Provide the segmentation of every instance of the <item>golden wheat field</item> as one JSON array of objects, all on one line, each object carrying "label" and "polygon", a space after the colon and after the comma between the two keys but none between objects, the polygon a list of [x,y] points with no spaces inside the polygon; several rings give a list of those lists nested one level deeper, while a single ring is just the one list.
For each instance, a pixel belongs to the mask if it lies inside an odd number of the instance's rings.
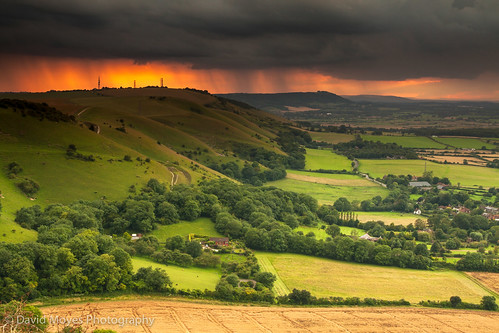
[{"label": "golden wheat field", "polygon": [[[88,325],[84,327],[90,331],[97,328],[114,330],[121,333],[136,332],[162,333],[167,332],[305,332],[456,332],[480,333],[499,331],[499,313],[495,312],[402,307],[398,308],[390,307],[362,308],[364,307],[306,308],[243,306],[230,306],[159,300],[137,300],[133,301],[121,301],[99,302],[88,304],[76,304],[43,308],[43,313],[47,316],[62,316],[68,318],[85,317],[90,314],[97,318],[144,317],[155,320],[152,325],[144,324],[136,326],[128,325],[121,327],[117,324],[105,325]],[[52,325],[51,330],[56,331],[56,327]]]}]

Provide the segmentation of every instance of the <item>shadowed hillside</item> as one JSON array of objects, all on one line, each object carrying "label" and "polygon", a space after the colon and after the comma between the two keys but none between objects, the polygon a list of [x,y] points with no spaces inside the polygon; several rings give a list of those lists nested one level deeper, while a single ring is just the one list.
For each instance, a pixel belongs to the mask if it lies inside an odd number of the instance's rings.
[{"label": "shadowed hillside", "polygon": [[58,202],[67,203],[75,200],[122,199],[145,184],[151,177],[167,184],[196,183],[205,179],[227,177],[244,182],[263,182],[284,177],[290,158],[283,150],[282,130],[289,130],[281,119],[258,110],[211,95],[206,92],[188,89],[144,88],[140,89],[107,89],[88,91],[0,94],[0,169],[0,188],[3,198],[0,232],[17,233],[19,240],[29,237],[13,221],[15,212],[22,207],[37,204],[43,206]]}]

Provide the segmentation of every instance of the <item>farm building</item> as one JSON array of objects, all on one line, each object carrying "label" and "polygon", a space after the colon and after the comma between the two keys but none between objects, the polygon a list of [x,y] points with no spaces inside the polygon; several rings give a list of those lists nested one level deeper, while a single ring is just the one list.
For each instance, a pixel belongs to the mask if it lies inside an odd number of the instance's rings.
[{"label": "farm building", "polygon": [[488,206],[487,205],[484,209],[485,213],[494,214],[495,214],[499,213],[499,209],[494,207]]},{"label": "farm building", "polygon": [[229,238],[225,237],[220,237],[222,238],[216,237],[212,237],[208,240],[211,242],[214,242],[216,245],[221,246],[228,246],[229,244]]},{"label": "farm building", "polygon": [[373,237],[368,234],[368,233],[366,233],[358,238],[361,238],[359,239],[367,240],[375,242],[379,240],[380,239],[382,238],[380,237]]},{"label": "farm building", "polygon": [[131,236],[131,240],[137,240],[143,237],[144,236],[140,233],[136,234],[132,234]]},{"label": "farm building", "polygon": [[409,182],[409,186],[412,187],[414,187],[426,190],[427,189],[431,189],[431,184],[426,181],[412,181],[414,182]]}]

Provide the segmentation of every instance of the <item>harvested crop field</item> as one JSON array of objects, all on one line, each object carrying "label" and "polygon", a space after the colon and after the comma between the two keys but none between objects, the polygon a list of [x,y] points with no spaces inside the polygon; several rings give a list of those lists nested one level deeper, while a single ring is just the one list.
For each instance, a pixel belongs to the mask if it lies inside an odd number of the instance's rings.
[{"label": "harvested crop field", "polygon": [[496,293],[499,294],[499,273],[483,272],[467,272],[466,274],[470,276],[475,279],[479,280],[482,284]]},{"label": "harvested crop field", "polygon": [[425,157],[429,160],[439,162],[443,162],[447,161],[449,163],[464,164],[464,160],[467,160],[468,164],[480,165],[481,166],[486,164],[485,162],[479,159],[471,157],[465,156],[434,156],[430,157]]},{"label": "harvested crop field", "polygon": [[[499,313],[492,312],[421,308],[391,308],[387,307],[367,308],[304,308],[229,306],[182,302],[154,300],[136,300],[132,301],[122,301],[100,302],[85,305],[79,304],[41,308],[45,316],[61,316],[67,318],[81,318],[85,324],[87,315],[91,314],[98,318],[139,318],[143,316],[154,321],[151,326],[145,324],[136,326],[129,325],[121,327],[117,324],[105,325],[88,325],[88,329],[112,329],[118,332],[147,332],[151,333],[176,332],[372,332],[481,332],[497,332],[499,328]],[[55,331],[57,327],[51,327],[51,331]]]},{"label": "harvested crop field", "polygon": [[379,186],[372,182],[360,178],[355,176],[346,175],[351,177],[344,179],[336,179],[327,177],[323,177],[318,173],[303,173],[299,174],[298,172],[288,172],[286,178],[303,181],[321,184],[325,184],[343,186]]}]

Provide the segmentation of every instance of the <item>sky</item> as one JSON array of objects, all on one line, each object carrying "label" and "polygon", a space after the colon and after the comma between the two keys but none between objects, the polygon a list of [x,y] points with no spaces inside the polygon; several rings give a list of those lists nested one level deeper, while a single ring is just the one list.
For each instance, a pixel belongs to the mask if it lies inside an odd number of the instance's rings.
[{"label": "sky", "polygon": [[159,85],[162,77],[166,86],[205,89],[213,93],[244,92],[258,92],[262,93],[324,90],[343,95],[369,94],[392,95],[416,98],[499,100],[499,0],[258,0],[66,0],[3,0],[0,15],[0,91],[36,91],[96,88],[99,75],[102,86],[117,87],[139,86]]}]

